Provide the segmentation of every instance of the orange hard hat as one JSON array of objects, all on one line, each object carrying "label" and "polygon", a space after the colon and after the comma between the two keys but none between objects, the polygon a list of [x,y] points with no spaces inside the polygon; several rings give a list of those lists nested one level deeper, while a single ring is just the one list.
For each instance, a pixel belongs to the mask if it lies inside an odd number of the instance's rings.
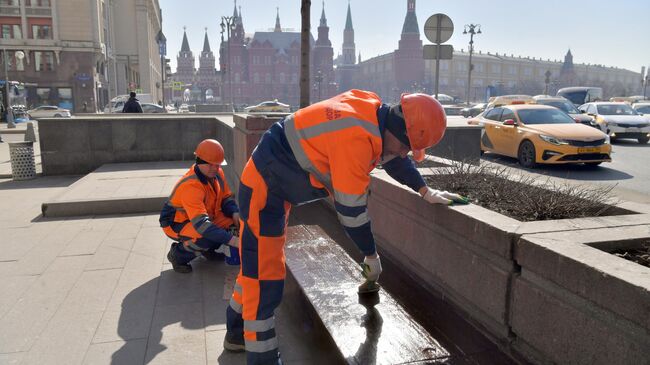
[{"label": "orange hard hat", "polygon": [[224,150],[221,144],[217,140],[211,139],[205,139],[197,145],[196,149],[194,153],[196,157],[211,164],[219,165],[223,163],[224,159]]},{"label": "orange hard hat", "polygon": [[442,139],[446,128],[446,115],[442,106],[436,99],[429,95],[420,93],[401,94],[401,105],[406,127],[406,131],[410,144],[414,160],[421,161],[425,158],[425,149],[435,145]]}]

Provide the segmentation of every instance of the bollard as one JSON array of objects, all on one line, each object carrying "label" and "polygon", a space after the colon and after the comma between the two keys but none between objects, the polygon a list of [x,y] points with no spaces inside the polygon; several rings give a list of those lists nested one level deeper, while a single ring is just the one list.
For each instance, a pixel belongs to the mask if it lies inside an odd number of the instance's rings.
[{"label": "bollard", "polygon": [[36,137],[35,133],[34,126],[33,122],[27,122],[27,126],[24,139],[26,141],[32,142],[36,142]]},{"label": "bollard", "polygon": [[9,142],[9,148],[13,180],[28,180],[36,177],[34,153],[33,146],[33,142],[29,141],[24,142]]}]

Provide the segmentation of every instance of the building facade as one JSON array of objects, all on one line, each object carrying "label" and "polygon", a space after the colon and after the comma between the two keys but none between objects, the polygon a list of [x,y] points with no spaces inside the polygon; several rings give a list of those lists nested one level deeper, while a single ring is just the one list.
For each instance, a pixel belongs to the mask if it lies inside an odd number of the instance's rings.
[{"label": "building facade", "polygon": [[[482,101],[491,95],[512,94],[528,94],[533,95],[545,93],[554,94],[559,88],[567,86],[602,86],[605,97],[641,94],[641,74],[628,70],[600,65],[582,64],[574,64],[571,52],[567,52],[564,61],[526,57],[478,51],[474,51],[472,55],[473,68],[471,81],[470,96],[466,95],[469,65],[469,54],[465,49],[453,52],[453,59],[440,61],[439,92],[458,97],[463,100]],[[393,102],[398,101],[402,92],[422,92],[433,94],[435,87],[435,61],[423,59],[422,43],[415,10],[416,4],[415,0],[407,0],[407,10],[398,47],[394,52],[381,55],[350,65],[350,57],[338,56],[336,73],[342,90],[353,88],[360,88],[375,91],[385,100]],[[344,36],[343,55],[354,45],[351,14],[348,6],[348,14]],[[547,88],[546,71],[551,71]]]},{"label": "building facade", "polygon": [[160,79],[160,61],[155,37],[160,29],[160,11],[157,0],[0,0],[0,37],[2,41],[2,62],[7,61],[9,80],[23,83],[27,108],[42,105],[56,105],[70,109],[74,113],[100,111],[112,96],[129,92],[129,85],[158,97],[156,81]]},{"label": "building facade", "polygon": [[[246,34],[244,26],[244,18],[241,7],[235,7],[232,16],[234,26],[229,35],[224,33],[219,49],[219,71],[212,72],[209,44],[206,35],[202,57],[205,63],[197,71],[194,67],[194,59],[185,33],[178,59],[176,72],[172,77],[174,81],[183,83],[189,91],[189,102],[200,103],[210,102],[233,103],[238,107],[256,104],[266,100],[276,100],[294,106],[299,105],[300,93],[299,81],[301,49],[301,33],[282,27],[278,8],[275,19],[275,26],[267,31],[257,31],[252,34]],[[311,61],[312,101],[328,98],[336,94],[338,89],[334,72],[333,55],[325,11],[323,6],[318,29],[318,37],[315,41],[310,34]],[[208,91],[214,96],[209,101],[207,95]]]}]

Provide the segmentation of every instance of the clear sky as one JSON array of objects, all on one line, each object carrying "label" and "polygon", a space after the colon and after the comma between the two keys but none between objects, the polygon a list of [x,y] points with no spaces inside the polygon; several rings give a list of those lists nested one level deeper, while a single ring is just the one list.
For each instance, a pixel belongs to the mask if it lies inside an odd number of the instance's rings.
[{"label": "clear sky", "polygon": [[[504,53],[538,58],[562,60],[569,47],[574,57],[574,63],[587,63],[618,67],[640,72],[642,66],[650,66],[650,0],[620,0],[616,1],[570,0],[507,1],[503,0],[480,1],[458,0],[416,0],[416,12],[423,42],[428,43],[422,29],[427,18],[436,13],[446,13],[454,23],[455,29],[452,38],[446,43],[453,45],[456,50],[468,48],[469,35],[462,35],[463,25],[472,23],[480,24],[483,33],[474,37],[476,51]],[[186,26],[190,48],[197,57],[201,50],[206,26],[212,50],[216,53],[220,42],[220,16],[233,14],[234,2],[218,0],[159,0],[163,15],[163,30],[167,40],[167,57],[171,59],[172,69],[176,69],[176,57],[181,45],[184,25]],[[407,0],[350,0],[357,53],[365,59],[389,52],[397,48],[406,10]],[[279,7],[281,27],[300,30],[300,0],[237,0],[237,7],[241,6],[245,31],[251,34],[257,31],[267,31],[275,26],[276,7]],[[348,0],[325,0],[325,11],[335,56],[341,52]],[[311,14],[312,34],[316,37],[323,2],[317,0],[312,2]]]}]

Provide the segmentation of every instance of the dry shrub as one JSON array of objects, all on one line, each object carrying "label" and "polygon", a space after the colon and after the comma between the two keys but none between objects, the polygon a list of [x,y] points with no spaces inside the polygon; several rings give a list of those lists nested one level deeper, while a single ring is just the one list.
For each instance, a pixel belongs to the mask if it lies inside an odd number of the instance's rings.
[{"label": "dry shrub", "polygon": [[615,207],[611,192],[615,185],[600,187],[559,183],[554,182],[549,179],[540,182],[538,177],[513,173],[510,169],[503,167],[496,168],[472,165],[468,163],[458,162],[451,166],[435,169],[435,175],[425,176],[426,183],[433,188],[458,193],[468,197],[473,203],[521,221],[530,221],[564,219],[624,214],[625,212]]}]

